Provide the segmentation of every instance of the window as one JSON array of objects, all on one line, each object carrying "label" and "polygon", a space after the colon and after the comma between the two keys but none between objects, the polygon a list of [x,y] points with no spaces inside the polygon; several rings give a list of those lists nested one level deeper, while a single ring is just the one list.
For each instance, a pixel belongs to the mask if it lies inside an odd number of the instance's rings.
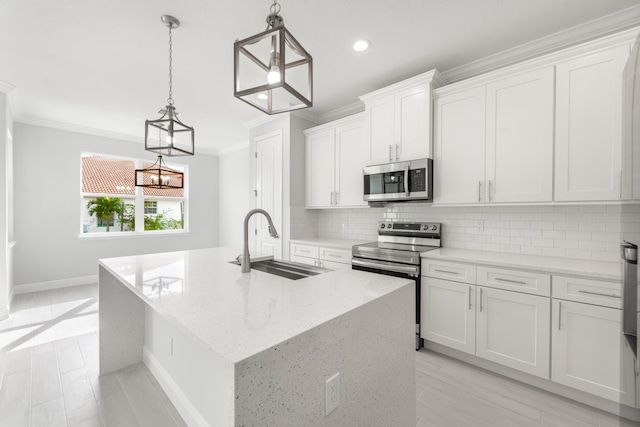
[{"label": "window", "polygon": [[[177,230],[185,230],[185,213],[186,199],[184,189],[159,189],[135,187],[135,169],[150,167],[154,163],[149,161],[83,153],[82,158],[81,208],[82,234],[123,233],[134,234],[148,231]],[[185,187],[187,179],[186,167],[181,167],[172,163],[170,166],[185,173]]]},{"label": "window", "polygon": [[157,201],[153,201],[145,200],[144,205],[144,213],[147,214],[157,214]]}]

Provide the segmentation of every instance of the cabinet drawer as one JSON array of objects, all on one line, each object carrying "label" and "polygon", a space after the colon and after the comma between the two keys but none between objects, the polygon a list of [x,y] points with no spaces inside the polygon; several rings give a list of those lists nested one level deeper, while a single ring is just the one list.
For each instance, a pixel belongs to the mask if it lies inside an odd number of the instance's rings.
[{"label": "cabinet drawer", "polygon": [[489,287],[515,291],[537,295],[546,296],[551,296],[551,280],[550,275],[538,273],[488,267],[478,267],[477,272],[477,284]]},{"label": "cabinet drawer", "polygon": [[319,248],[316,246],[298,244],[292,243],[291,246],[291,254],[297,256],[313,258],[319,258]]},{"label": "cabinet drawer", "polygon": [[553,298],[587,303],[607,307],[616,308],[620,309],[622,306],[622,288],[620,283],[614,282],[609,282],[597,280],[562,276],[553,276]]},{"label": "cabinet drawer", "polygon": [[440,278],[465,283],[476,284],[476,267],[472,265],[447,262],[428,260],[422,260],[422,270],[421,274],[429,277]]},{"label": "cabinet drawer", "polygon": [[339,263],[347,264],[351,264],[352,253],[350,250],[346,250],[331,248],[320,248],[320,259],[334,262]]}]

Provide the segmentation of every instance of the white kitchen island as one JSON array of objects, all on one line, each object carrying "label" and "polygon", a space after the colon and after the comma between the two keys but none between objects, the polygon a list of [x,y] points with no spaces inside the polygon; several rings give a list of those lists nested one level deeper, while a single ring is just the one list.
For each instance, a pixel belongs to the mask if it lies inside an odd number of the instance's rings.
[{"label": "white kitchen island", "polygon": [[[229,264],[241,251],[228,248],[207,249],[104,259],[99,264],[100,374],[106,374],[143,361],[158,380],[189,425],[233,426],[302,425],[334,426],[377,425],[415,426],[415,342],[414,290],[412,281],[352,270],[335,271],[295,281],[253,270],[243,275],[238,265]],[[327,415],[325,381],[339,373],[338,388],[339,406]]]}]

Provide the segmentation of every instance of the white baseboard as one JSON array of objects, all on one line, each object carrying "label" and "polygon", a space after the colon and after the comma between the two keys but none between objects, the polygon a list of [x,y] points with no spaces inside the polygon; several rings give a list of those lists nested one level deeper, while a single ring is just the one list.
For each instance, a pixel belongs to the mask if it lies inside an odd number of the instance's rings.
[{"label": "white baseboard", "polygon": [[90,284],[98,284],[98,275],[93,275],[91,276],[78,277],[72,278],[49,281],[20,285],[16,285],[12,287],[12,295],[43,291],[46,290],[58,289],[68,287]]},{"label": "white baseboard", "polygon": [[157,380],[188,426],[211,427],[210,425],[193,405],[189,399],[184,394],[177,384],[173,380],[167,372],[148,349],[144,346],[143,351],[143,361],[148,368]]}]

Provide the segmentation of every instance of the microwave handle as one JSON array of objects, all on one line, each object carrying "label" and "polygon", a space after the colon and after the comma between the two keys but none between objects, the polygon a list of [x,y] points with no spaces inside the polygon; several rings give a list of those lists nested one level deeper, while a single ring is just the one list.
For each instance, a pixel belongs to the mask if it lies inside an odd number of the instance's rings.
[{"label": "microwave handle", "polygon": [[406,197],[409,197],[410,193],[409,188],[409,176],[410,164],[407,164],[405,168],[404,175],[404,179],[405,191]]}]

